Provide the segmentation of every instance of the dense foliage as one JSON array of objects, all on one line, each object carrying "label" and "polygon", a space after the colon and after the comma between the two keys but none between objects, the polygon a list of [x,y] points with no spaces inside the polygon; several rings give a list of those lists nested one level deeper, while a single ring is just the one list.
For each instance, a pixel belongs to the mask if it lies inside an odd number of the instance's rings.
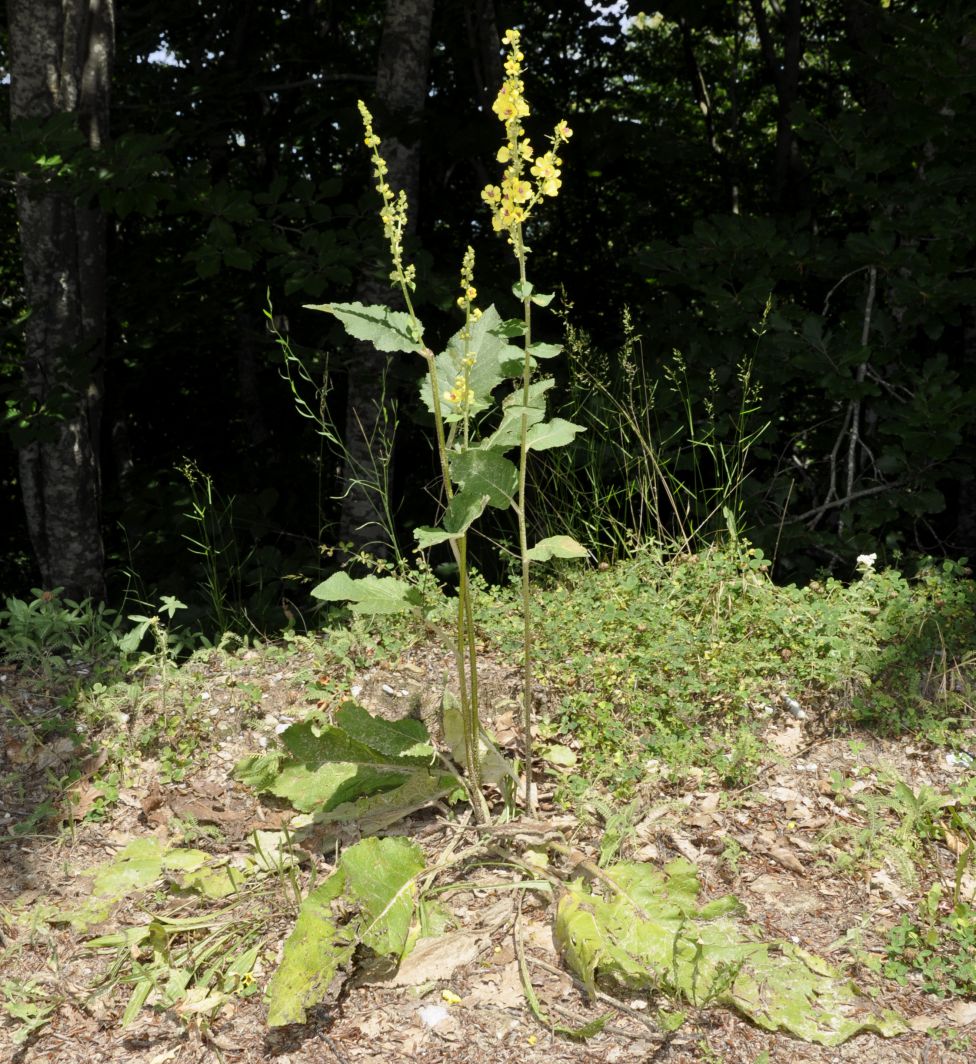
[{"label": "dense foliage", "polygon": [[[566,0],[558,5],[496,3],[497,26],[518,25],[532,42],[533,108],[542,131],[566,114],[576,131],[557,204],[530,234],[537,288],[560,292],[595,386],[563,390],[589,427],[549,485],[561,501],[590,487],[627,515],[627,450],[608,445],[599,428],[636,376],[646,386],[637,399],[678,511],[660,501],[659,528],[673,534],[687,523],[744,531],[775,557],[777,576],[796,579],[826,566],[848,572],[858,552],[966,552],[972,545],[971,459],[976,307],[973,273],[976,24],[967,3],[759,2],[664,3],[653,16]],[[329,564],[320,551],[336,545],[338,454],[296,410],[279,346],[266,327],[266,305],[323,394],[303,393],[312,408],[343,425],[345,341],[327,319],[300,310],[303,303],[350,298],[364,271],[386,271],[356,107],[357,96],[370,98],[384,4],[176,3],[125,4],[118,11],[111,145],[95,158],[69,123],[7,127],[1,165],[98,200],[110,216],[109,338],[102,458],[110,589],[182,595],[200,614],[228,601],[260,626],[275,627]],[[435,5],[430,94],[421,131],[422,178],[416,253],[425,321],[448,337],[461,250],[474,244],[483,302],[511,303],[503,242],[495,237],[477,195],[495,169],[496,134],[469,3],[441,0]],[[2,587],[21,592],[35,581],[20,510],[15,448],[49,429],[58,411],[31,409],[19,384],[24,301],[10,181],[0,219],[0,296],[4,309],[0,374],[8,418],[0,456]],[[437,469],[411,382],[423,367],[407,359],[394,365],[399,455],[393,489],[404,549],[434,514],[425,486]],[[760,430],[734,492],[709,505],[737,446]],[[377,111],[377,126],[396,135],[396,117]],[[582,538],[594,522],[582,514],[568,531]],[[596,534],[596,553],[612,554],[620,545]]]}]

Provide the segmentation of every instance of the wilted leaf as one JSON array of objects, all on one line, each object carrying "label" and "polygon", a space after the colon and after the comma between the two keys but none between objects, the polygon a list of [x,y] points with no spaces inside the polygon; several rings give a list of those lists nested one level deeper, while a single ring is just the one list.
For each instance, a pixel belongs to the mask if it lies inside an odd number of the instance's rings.
[{"label": "wilted leaf", "polygon": [[[285,944],[283,960],[270,983],[268,1023],[271,1027],[305,1021],[307,1010],[322,1000],[340,965],[348,964],[360,942],[381,954],[400,959],[414,911],[416,898],[416,878],[425,866],[418,846],[404,838],[368,838],[344,851],[336,871],[304,900],[294,929]],[[356,906],[352,915],[339,927],[332,911],[332,903],[345,893],[346,907]]]},{"label": "wilted leaf", "polygon": [[294,928],[285,943],[282,961],[271,979],[268,990],[268,1024],[272,1027],[304,1022],[307,1010],[322,1000],[339,966],[350,961],[356,947],[355,937],[341,936],[330,905],[342,892],[345,886],[345,874],[339,869],[307,896],[302,905]]},{"label": "wilted leaf", "polygon": [[[466,764],[461,710],[456,698],[448,692],[445,692],[442,705],[442,724],[445,741],[451,750],[452,756],[457,764],[462,765]],[[505,778],[514,776],[513,768],[510,762],[484,734],[480,734],[478,741],[479,761],[482,779],[484,783],[500,787]]]},{"label": "wilted leaf", "polygon": [[876,1013],[854,985],[824,961],[787,941],[765,943],[750,940],[741,925],[727,915],[739,907],[737,900],[728,896],[700,909],[696,903],[698,884],[693,866],[679,859],[660,871],[645,865],[622,863],[606,870],[608,880],[617,886],[608,898],[593,893],[577,880],[560,899],[553,935],[565,960],[592,992],[602,977],[631,989],[661,988],[698,1006],[718,1004],[734,1008],[766,1030],[787,1030],[804,1039],[826,1045],[837,1045],[860,1031],[870,1030],[890,1037],[907,1029],[902,1018],[893,1012]]}]

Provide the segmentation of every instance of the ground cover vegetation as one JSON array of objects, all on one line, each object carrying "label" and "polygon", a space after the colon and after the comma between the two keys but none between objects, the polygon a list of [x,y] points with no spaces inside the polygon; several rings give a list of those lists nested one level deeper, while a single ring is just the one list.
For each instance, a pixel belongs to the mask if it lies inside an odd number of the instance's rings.
[{"label": "ground cover vegetation", "polygon": [[[753,4],[706,26],[665,12],[624,22],[572,7],[596,52],[657,58],[679,43],[731,215],[695,225],[696,239],[728,238],[717,289],[702,258],[689,285],[694,240],[645,244],[627,268],[667,277],[693,318],[681,318],[684,345],[647,357],[645,324],[618,298],[618,353],[602,355],[595,339],[608,318],[571,302],[564,246],[578,125],[599,109],[575,97],[572,125],[556,111],[547,134],[527,96],[558,83],[559,53],[526,56],[533,17],[502,35],[497,85],[480,104],[503,125],[497,179],[475,167],[488,224],[463,225],[460,279],[449,294],[438,270],[410,214],[411,148],[395,108],[356,104],[380,202],[360,203],[358,225],[379,214],[378,274],[393,283],[387,306],[374,279],[336,301],[360,259],[351,240],[346,274],[285,285],[285,295],[330,299],[288,312],[269,288],[263,348],[290,416],[318,435],[316,548],[283,579],[274,491],[256,501],[261,532],[244,539],[239,500],[224,498],[194,459],[183,459],[182,552],[194,562],[190,582],[144,580],[130,556],[121,609],[63,587],[7,596],[0,617],[4,814],[2,1037],[23,1061],[79,1038],[107,1059],[312,1059],[443,1059],[496,1059],[857,1060],[969,1059],[976,987],[976,805],[971,670],[976,639],[976,600],[966,564],[909,551],[966,534],[965,491],[936,526],[964,462],[965,432],[944,426],[969,403],[964,371],[932,352],[922,375],[899,376],[908,336],[944,340],[911,311],[916,245],[934,239],[962,277],[951,298],[965,299],[965,253],[948,234],[918,238],[886,197],[895,227],[826,292],[819,327],[776,279],[746,297],[726,272],[742,215],[736,95],[730,91],[731,144],[721,139],[702,55],[730,64],[735,91],[747,50],[760,56],[777,97],[768,228],[748,231],[774,258],[783,220],[810,205],[798,60],[801,8]],[[25,392],[7,407],[21,439],[21,478],[45,489],[37,456],[56,465],[58,423],[70,424],[79,378],[58,393]],[[343,416],[315,351],[296,343],[289,317],[322,311],[357,343]],[[945,44],[940,25],[884,7],[844,11],[848,46],[867,48],[871,30]],[[114,181],[90,136],[76,156],[27,154],[63,195],[79,180]],[[398,507],[399,449],[427,428],[433,475],[411,513]],[[784,426],[782,398],[801,395],[802,347],[847,381],[804,378],[802,400],[836,415],[831,425]],[[202,279],[255,263],[228,244],[219,260],[191,254]],[[379,61],[402,28],[408,6],[386,9]],[[842,327],[828,312],[856,277],[863,286]],[[62,527],[51,521],[36,562],[47,575]],[[626,72],[607,96],[613,114],[636,84]],[[924,183],[948,145],[935,139],[924,147]],[[481,4],[466,23],[472,47],[492,12]],[[364,367],[380,370],[369,412],[363,407]],[[367,515],[348,543],[329,539],[351,517]],[[535,282],[547,257],[560,282],[548,293]],[[257,197],[237,222],[261,232]],[[949,80],[968,78],[965,56],[954,53]],[[344,470],[345,491],[325,487],[333,464]],[[966,309],[951,342],[966,353]],[[147,167],[166,167],[165,138]]]}]

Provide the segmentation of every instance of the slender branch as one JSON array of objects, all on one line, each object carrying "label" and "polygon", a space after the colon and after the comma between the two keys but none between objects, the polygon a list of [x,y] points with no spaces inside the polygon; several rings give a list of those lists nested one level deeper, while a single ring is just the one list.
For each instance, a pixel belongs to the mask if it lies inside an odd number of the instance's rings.
[{"label": "slender branch", "polygon": [[[851,401],[850,429],[846,468],[846,493],[848,498],[852,495],[857,469],[857,455],[860,438],[862,399],[859,393]],[[861,343],[862,351],[866,350],[868,344],[872,314],[876,295],[877,267],[872,264],[869,270],[869,283],[862,326]],[[863,359],[856,370],[856,382],[858,386],[863,384],[868,366],[868,359]],[[841,535],[843,531],[843,520],[841,520],[838,531]]]},{"label": "slender branch", "polygon": [[794,524],[812,519],[817,519],[830,509],[846,506],[858,499],[875,495],[888,491],[894,491],[904,486],[904,480],[891,483],[883,484],[855,491],[843,498],[839,498],[822,504],[817,507],[790,519],[789,524]]}]

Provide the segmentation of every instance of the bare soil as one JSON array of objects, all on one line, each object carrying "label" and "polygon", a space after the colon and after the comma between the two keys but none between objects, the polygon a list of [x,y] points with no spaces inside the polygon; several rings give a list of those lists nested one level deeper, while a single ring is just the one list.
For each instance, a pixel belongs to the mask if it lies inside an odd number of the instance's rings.
[{"label": "bare soil", "polygon": [[[354,1061],[490,1064],[760,1062],[971,1064],[976,1055],[976,1005],[934,997],[878,978],[852,959],[849,943],[880,952],[888,925],[917,908],[923,882],[907,888],[892,868],[865,861],[837,871],[844,838],[831,827],[864,828],[862,808],[834,793],[829,778],[833,768],[871,788],[879,771],[890,770],[915,789],[923,783],[944,789],[965,771],[938,750],[875,737],[834,734],[823,710],[798,721],[787,712],[768,720],[765,737],[772,754],[753,787],[730,794],[692,781],[683,791],[648,777],[622,856],[660,864],[682,855],[699,866],[704,900],[734,892],[766,935],[789,939],[847,969],[881,1006],[897,1009],[920,1030],[892,1039],[860,1034],[839,1048],[825,1048],[761,1030],[724,1008],[682,1008],[689,1018],[670,1035],[655,1022],[659,1011],[680,1008],[651,994],[592,1002],[561,967],[551,939],[549,901],[529,894],[516,924],[513,892],[491,888],[506,879],[504,870],[468,870],[478,887],[450,896],[465,964],[442,963],[449,976],[408,987],[370,970],[348,973],[303,1025],[269,1031],[260,993],[225,1004],[205,1031],[188,1018],[146,1008],[125,1031],[119,1026],[128,993],[124,986],[94,999],[89,992],[105,962],[64,925],[26,922],[23,914],[42,901],[63,907],[83,901],[91,881],[79,873],[107,860],[131,839],[151,834],[173,845],[184,845],[181,825],[191,822],[218,830],[186,844],[219,853],[246,850],[249,832],[287,823],[288,811],[257,797],[229,777],[233,764],[308,710],[308,682],[322,667],[308,650],[272,657],[252,651],[199,668],[194,691],[208,724],[197,770],[177,783],[162,784],[157,762],[131,763],[115,803],[98,822],[80,818],[98,797],[89,783],[99,756],[95,749],[70,795],[51,786],[79,756],[66,740],[32,741],[22,722],[51,715],[54,701],[34,679],[5,666],[0,685],[0,832],[25,819],[42,800],[51,801],[53,813],[31,836],[0,835],[0,982],[33,978],[65,1000],[52,1021],[21,1046],[13,1042],[14,1025],[0,1021],[0,1060],[28,1064],[154,1064],[214,1061],[289,1064]],[[432,723],[451,667],[448,653],[431,644],[382,667],[364,666],[351,688],[366,707],[392,716],[412,711]],[[542,778],[540,820],[591,859],[599,854],[600,818],[552,804],[552,779]],[[532,1017],[520,986],[515,941],[516,929],[528,958],[535,992],[552,1021],[573,1028],[612,1010],[609,1026],[584,1044],[555,1033]],[[519,690],[516,671],[488,661],[482,687],[501,742],[515,742],[510,716]],[[458,837],[455,812],[427,810],[390,830],[417,839],[432,859]],[[89,936],[144,922],[158,899],[132,896]],[[332,868],[336,847],[308,854],[303,880],[314,866],[320,878]],[[295,910],[282,903],[271,921],[279,945],[291,929]],[[953,869],[955,856],[933,844],[928,858]],[[259,985],[273,972],[274,960],[258,965]]]}]

